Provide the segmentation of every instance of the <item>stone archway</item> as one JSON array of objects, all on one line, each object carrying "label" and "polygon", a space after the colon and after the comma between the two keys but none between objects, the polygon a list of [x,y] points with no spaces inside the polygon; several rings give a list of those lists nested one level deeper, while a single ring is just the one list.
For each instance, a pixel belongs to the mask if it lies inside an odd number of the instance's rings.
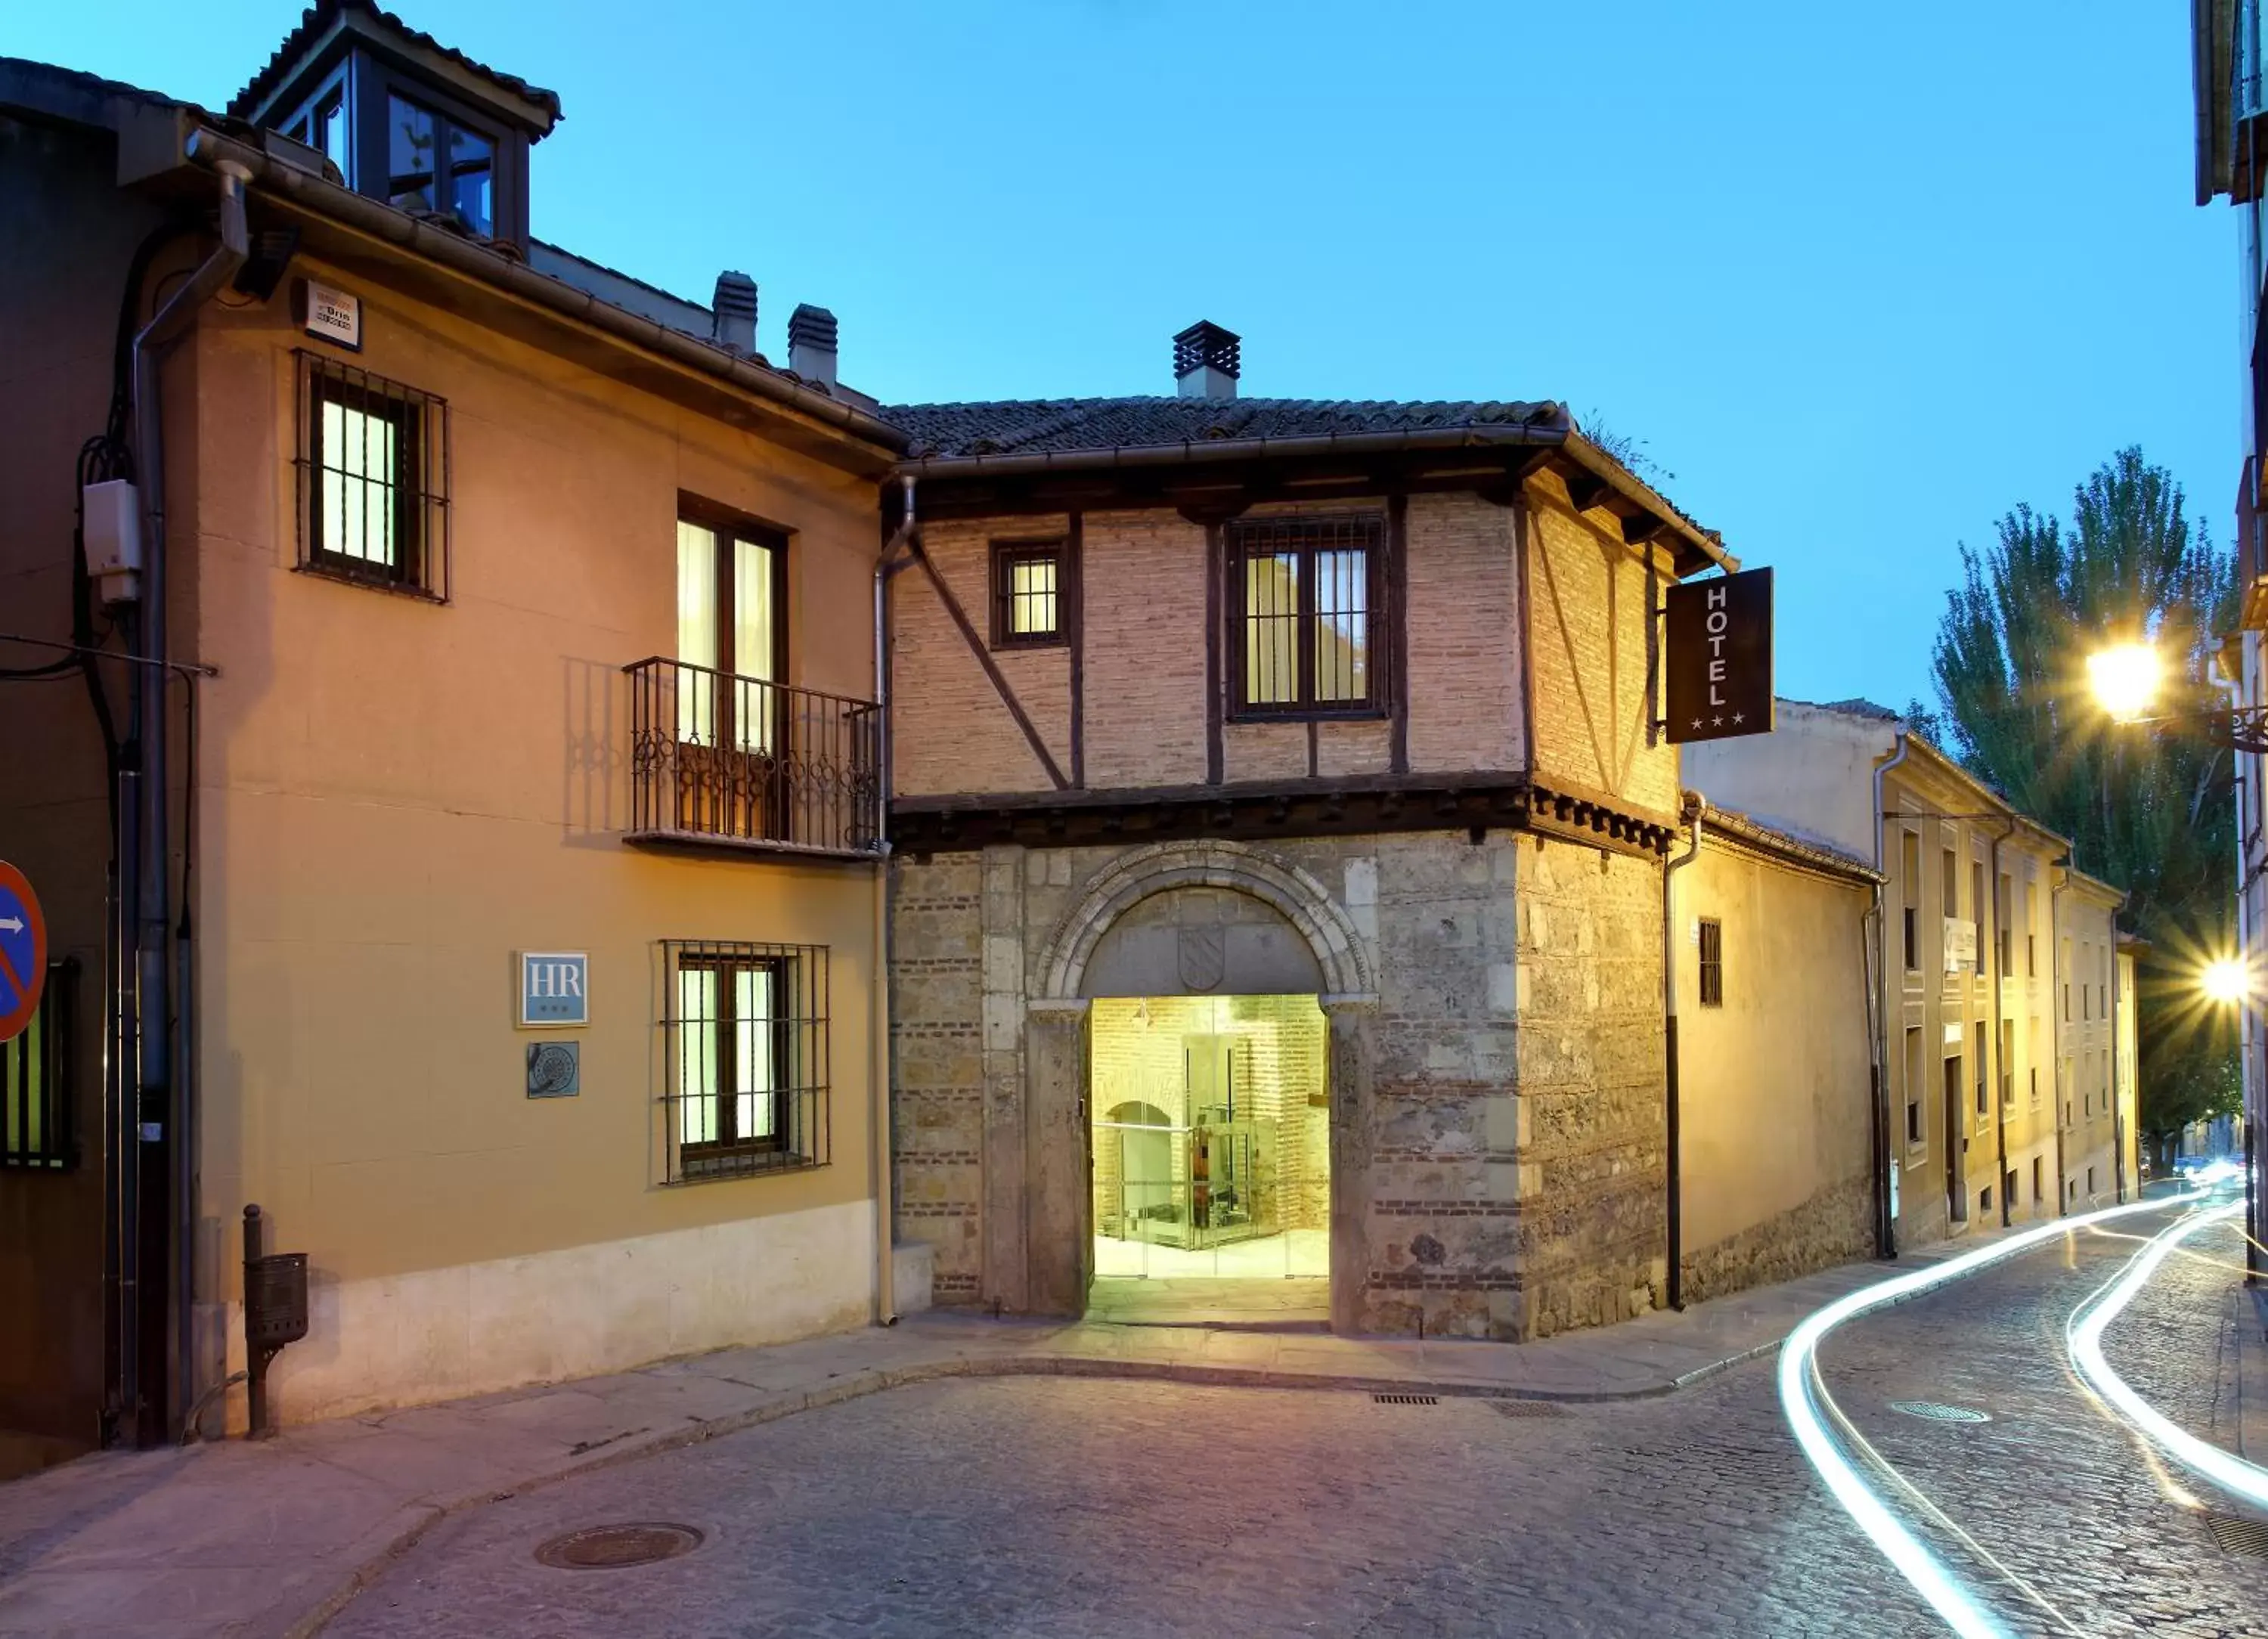
[{"label": "stone archway", "polygon": [[1068,1000],[1083,996],[1086,973],[1101,938],[1129,909],[1145,900],[1179,889],[1204,887],[1226,890],[1249,896],[1273,909],[1306,939],[1324,977],[1325,996],[1362,998],[1374,994],[1375,986],[1361,937],[1348,913],[1311,873],[1248,846],[1221,841],[1152,844],[1124,855],[1095,877],[1054,930],[1035,967],[1038,998]]},{"label": "stone archway", "polygon": [[1373,1108],[1372,1024],[1378,1003],[1369,952],[1351,916],[1319,880],[1297,866],[1247,846],[1225,841],[1153,844],[1128,853],[1097,874],[1057,923],[1032,970],[1035,984],[1026,1011],[1026,1094],[1036,1140],[1033,1165],[1035,1221],[1051,1225],[1059,1253],[1046,1256],[1033,1246],[1033,1306],[1061,1312],[1082,1312],[1093,1268],[1086,1154],[1090,1081],[1088,978],[1099,945],[1128,911],[1158,896],[1191,889],[1223,890],[1245,895],[1269,908],[1305,940],[1323,981],[1318,1001],[1329,1025],[1330,1323],[1342,1334],[1359,1331],[1368,1275]]}]

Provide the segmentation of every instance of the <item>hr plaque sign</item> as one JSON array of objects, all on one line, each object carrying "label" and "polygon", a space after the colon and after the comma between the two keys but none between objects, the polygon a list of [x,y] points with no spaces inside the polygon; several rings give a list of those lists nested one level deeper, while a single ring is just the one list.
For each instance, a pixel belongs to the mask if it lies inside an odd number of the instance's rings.
[{"label": "hr plaque sign", "polygon": [[1771,629],[1771,570],[1767,568],[1677,584],[1666,589],[1666,737],[1673,744],[1770,732],[1773,726],[1773,670]]}]

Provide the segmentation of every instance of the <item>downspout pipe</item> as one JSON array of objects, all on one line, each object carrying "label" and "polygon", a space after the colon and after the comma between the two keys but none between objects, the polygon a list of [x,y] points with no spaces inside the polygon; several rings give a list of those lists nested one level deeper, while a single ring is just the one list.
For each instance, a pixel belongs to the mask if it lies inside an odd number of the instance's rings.
[{"label": "downspout pipe", "polygon": [[2114,914],[2108,961],[2110,974],[2110,1095],[2113,1138],[2113,1171],[2117,1204],[2125,1204],[2124,1143],[2122,1115],[2124,1094],[2122,1070],[2124,1065],[2123,1038],[2121,1025],[2122,993],[2121,971],[2117,921]]},{"label": "downspout pipe", "polygon": [[1896,1230],[1892,1169],[1899,1164],[1891,1139],[1887,1063],[1888,996],[1887,926],[1882,883],[1887,873],[1885,776],[1905,762],[1911,752],[1910,730],[1902,720],[1896,728],[1892,752],[1874,761],[1873,768],[1874,864],[1878,878],[1874,892],[1875,971],[1868,980],[1875,1188],[1877,1255],[1887,1260],[1896,1257]]},{"label": "downspout pipe", "polygon": [[2007,1163],[2007,1126],[2008,1107],[2013,1099],[2013,1081],[2003,1086],[2003,1077],[2010,1077],[2003,1023],[2004,989],[2008,975],[2001,954],[2004,918],[2001,908],[1999,860],[2002,845],[2013,834],[2016,822],[2012,819],[2003,822],[2002,829],[1990,842],[1988,889],[1993,911],[1992,963],[1992,1010],[1993,1024],[1991,1055],[1995,1068],[1990,1091],[1994,1103],[1997,1168],[1995,1189],[2002,1227],[2009,1226],[2013,1219]]},{"label": "downspout pipe", "polygon": [[1693,863],[1702,849],[1707,803],[1697,791],[1683,792],[1681,817],[1690,828],[1690,840],[1684,855],[1665,863],[1662,877],[1663,974],[1665,1043],[1666,1303],[1672,1311],[1684,1309],[1682,1273],[1681,1105],[1675,897],[1675,874]]},{"label": "downspout pipe", "polygon": [[877,855],[873,893],[875,969],[870,987],[870,1186],[874,1196],[876,1249],[875,1325],[895,1325],[894,1175],[895,1127],[895,1082],[888,987],[894,968],[894,942],[888,906],[890,847],[887,835],[887,807],[892,788],[890,659],[887,636],[887,584],[894,562],[917,533],[916,479],[902,477],[902,515],[898,525],[877,557],[873,573],[873,599],[876,780],[874,821]]},{"label": "downspout pipe", "polygon": [[[2261,1095],[2262,1068],[2256,1057],[2259,1032],[2253,989],[2261,974],[2252,947],[2253,933],[2250,914],[2251,882],[2246,855],[2248,783],[2245,779],[2242,752],[2231,752],[2236,812],[2235,817],[2237,942],[2236,956],[2248,981],[2239,1006],[2241,1082],[2245,1182],[2246,1284],[2259,1283],[2261,1219],[2255,1116]],[[2244,684],[2241,678],[2220,681],[2232,714],[2246,708]],[[2117,1027],[2114,1010],[2113,1030],[2115,1060]]]},{"label": "downspout pipe", "polygon": [[2054,877],[2051,888],[2051,924],[2048,934],[2051,960],[2051,978],[2049,1002],[2051,1027],[2051,1113],[2055,1129],[2058,1196],[2057,1216],[2066,1216],[2066,1206],[2071,1193],[2067,1179],[2064,1106],[2066,1090],[2062,1079],[2064,1039],[2059,967],[2063,941],[2059,904],[2073,866],[2073,856],[2067,853],[2051,864]]},{"label": "downspout pipe", "polygon": [[[191,1067],[173,1051],[172,1031],[185,1026],[190,1004],[186,973],[178,996],[170,981],[167,937],[171,840],[165,702],[170,665],[166,484],[163,447],[162,362],[173,345],[193,327],[198,311],[235,273],[249,254],[244,189],[251,173],[239,163],[217,163],[219,244],[135,335],[131,346],[136,471],[147,518],[144,597],[134,650],[139,659],[133,710],[141,757],[136,858],[121,863],[122,879],[132,885],[137,1095],[135,1119],[120,1138],[137,1149],[154,1122],[170,1143],[172,1158],[174,1364],[166,1419],[168,1429],[180,1429],[195,1400],[195,1252],[196,1161]],[[195,800],[195,769],[188,769],[184,805]],[[137,1247],[125,1252],[138,1263]]]}]

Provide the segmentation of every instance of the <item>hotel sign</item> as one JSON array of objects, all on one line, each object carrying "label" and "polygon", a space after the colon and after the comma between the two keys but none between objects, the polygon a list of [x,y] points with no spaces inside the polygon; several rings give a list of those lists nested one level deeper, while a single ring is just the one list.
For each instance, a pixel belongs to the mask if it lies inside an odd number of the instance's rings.
[{"label": "hotel sign", "polygon": [[519,1025],[534,1028],[587,1025],[588,1021],[587,952],[521,952],[519,959]]},{"label": "hotel sign", "polygon": [[1771,570],[1768,568],[1678,584],[1668,587],[1666,600],[1667,739],[1674,744],[1771,732],[1774,724],[1771,625]]}]

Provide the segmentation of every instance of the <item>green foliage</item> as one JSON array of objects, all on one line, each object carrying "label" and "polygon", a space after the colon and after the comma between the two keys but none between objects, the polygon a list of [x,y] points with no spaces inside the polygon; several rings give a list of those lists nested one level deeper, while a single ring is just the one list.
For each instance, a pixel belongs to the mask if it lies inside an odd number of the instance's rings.
[{"label": "green foliage", "polygon": [[[2150,942],[2139,983],[2139,1125],[2154,1136],[2237,1106],[2239,1088],[2233,1019],[2199,1002],[2195,974],[2208,955],[2228,949],[2235,886],[2231,756],[2203,738],[2197,717],[2219,702],[2209,680],[2213,633],[2234,624],[2235,562],[2186,519],[2179,484],[2132,448],[2121,451],[2076,489],[2070,525],[2021,504],[1999,522],[1997,543],[1981,554],[1962,544],[1963,584],[1951,592],[1933,653],[1940,709],[1915,724],[2025,812],[2072,840],[2076,866],[2128,892],[2123,923]],[[2115,725],[2095,704],[2087,683],[2086,656],[2113,643],[2153,641],[2166,664],[2167,685],[2154,722]]]}]

